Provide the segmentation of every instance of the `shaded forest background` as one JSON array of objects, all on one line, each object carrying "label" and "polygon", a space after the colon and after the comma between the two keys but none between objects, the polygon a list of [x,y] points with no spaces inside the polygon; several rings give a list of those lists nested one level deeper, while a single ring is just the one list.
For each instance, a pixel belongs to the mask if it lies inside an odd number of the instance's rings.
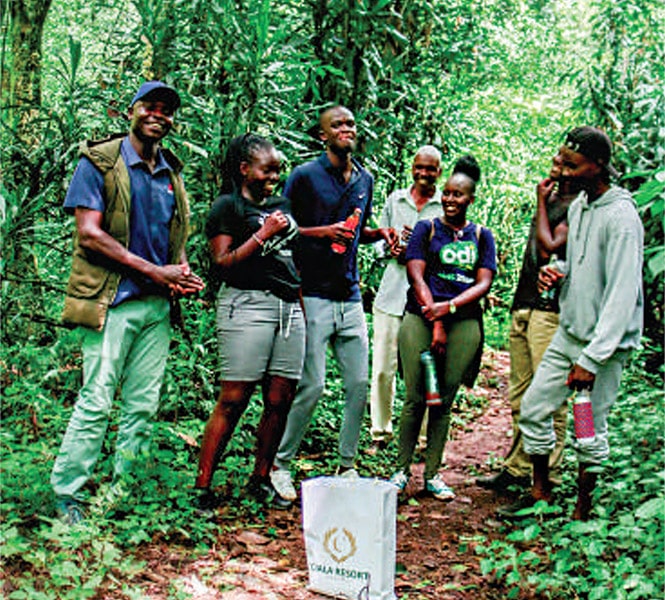
[{"label": "shaded forest background", "polygon": [[[231,137],[252,129],[272,138],[293,167],[321,149],[309,133],[324,102],[342,102],[355,111],[363,140],[358,153],[377,178],[376,215],[389,191],[408,182],[408,167],[415,149],[428,142],[442,148],[448,166],[465,151],[475,153],[485,173],[472,217],[495,231],[502,269],[492,292],[503,307],[509,302],[534,201],[534,184],[548,172],[549,162],[569,127],[586,122],[604,128],[616,144],[616,163],[632,191],[650,181],[638,198],[648,230],[647,281],[653,284],[663,269],[662,174],[665,154],[663,70],[663,12],[656,2],[588,0],[573,2],[494,0],[477,4],[459,1],[365,1],[255,2],[167,0],[143,1],[10,0],[3,16],[2,77],[2,119],[4,272],[2,336],[9,343],[28,334],[53,335],[69,256],[70,225],[60,208],[81,140],[127,129],[121,115],[142,79],[159,77],[176,86],[184,100],[169,144],[186,163],[186,179],[194,213],[190,255],[205,270],[205,245],[200,226],[220,186],[221,160]],[[663,294],[650,284],[649,331],[658,332]],[[369,251],[363,254],[367,286],[375,286],[379,277]]]},{"label": "shaded forest background", "polygon": [[[2,257],[0,378],[3,386],[2,466],[4,509],[11,512],[0,520],[11,557],[35,542],[27,532],[44,525],[39,517],[49,504],[48,472],[77,391],[80,374],[77,334],[58,325],[70,259],[72,224],[60,209],[77,158],[79,141],[127,129],[122,117],[136,89],[144,79],[159,78],[178,88],[184,102],[167,143],[186,164],[185,177],[193,213],[189,255],[195,270],[205,275],[208,270],[203,222],[219,189],[222,158],[230,138],[249,129],[270,137],[287,158],[287,171],[321,150],[312,133],[319,107],[333,100],[355,111],[361,137],[358,155],[376,177],[375,215],[390,191],[408,183],[410,159],[421,144],[433,144],[443,150],[445,173],[461,153],[474,153],[484,172],[470,218],[492,229],[497,240],[500,266],[486,320],[489,346],[505,348],[510,302],[535,201],[535,185],[545,174],[567,128],[586,123],[604,128],[615,143],[615,164],[622,175],[621,184],[633,191],[646,229],[645,288],[647,299],[645,347],[633,369],[643,381],[651,418],[662,418],[662,399],[653,393],[662,383],[665,151],[665,10],[657,0],[489,0],[477,3],[460,0],[319,0],[271,2],[267,0],[6,0],[2,12],[0,148],[2,158],[0,188]],[[197,438],[215,397],[216,357],[212,306],[214,290],[210,287],[203,296],[184,302],[185,331],[174,334],[157,439]],[[173,470],[154,484],[173,491],[191,484],[191,452],[184,441],[167,459]],[[383,271],[370,247],[361,251],[363,290],[370,298]],[[245,474],[252,435],[250,428],[238,435],[226,466]],[[328,444],[326,425],[335,430],[334,403],[308,441],[311,448]],[[651,455],[662,456],[662,428],[655,419],[647,445]],[[113,534],[130,548],[152,538],[153,530],[136,537],[113,528]],[[174,535],[182,523],[159,521],[163,535]],[[201,523],[190,537],[198,542],[212,533]],[[327,394],[333,403],[339,385],[332,371]],[[50,556],[30,562],[36,570],[55,560]],[[58,594],[77,585],[65,575]],[[102,466],[98,487],[108,479],[108,465]]]}]

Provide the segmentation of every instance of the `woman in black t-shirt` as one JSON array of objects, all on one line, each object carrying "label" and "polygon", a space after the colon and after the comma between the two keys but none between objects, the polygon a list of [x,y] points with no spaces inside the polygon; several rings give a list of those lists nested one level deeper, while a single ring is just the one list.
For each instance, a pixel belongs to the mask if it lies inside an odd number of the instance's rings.
[{"label": "woman in black t-shirt", "polygon": [[217,300],[217,325],[220,355],[221,389],[217,404],[206,426],[201,449],[196,487],[200,492],[196,502],[200,509],[212,509],[219,502],[210,487],[213,474],[230,438],[258,383],[262,384],[264,411],[257,429],[257,445],[255,465],[248,489],[251,494],[277,507],[285,508],[288,503],[275,494],[268,477],[302,370],[305,342],[305,323],[299,300],[300,281],[291,256],[291,243],[299,231],[290,214],[288,199],[271,195],[280,175],[280,155],[269,141],[252,133],[232,139],[227,153],[226,169],[233,181],[232,192],[219,197],[212,206],[206,226],[212,258],[222,283]]}]

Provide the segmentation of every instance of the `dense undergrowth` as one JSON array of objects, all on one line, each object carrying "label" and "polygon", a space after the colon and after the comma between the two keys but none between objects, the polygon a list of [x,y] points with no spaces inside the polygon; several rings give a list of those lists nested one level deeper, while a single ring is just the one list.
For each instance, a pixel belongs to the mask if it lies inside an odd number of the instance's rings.
[{"label": "dense undergrowth", "polygon": [[490,574],[511,586],[510,598],[521,598],[526,591],[536,592],[539,598],[606,600],[630,600],[662,598],[665,588],[665,495],[664,430],[665,415],[661,379],[645,374],[643,355],[635,358],[624,374],[622,389],[609,421],[610,457],[598,470],[600,474],[591,520],[585,523],[570,521],[576,494],[575,483],[576,465],[571,451],[566,456],[567,468],[561,488],[556,494],[554,506],[536,505],[518,527],[507,527],[505,540],[477,540],[476,552],[482,556],[481,567],[484,574]]},{"label": "dense undergrowth", "polygon": [[[109,431],[100,463],[89,486],[86,525],[67,529],[54,518],[49,473],[79,385],[80,367],[77,333],[68,331],[53,346],[26,345],[2,350],[3,426],[0,435],[0,465],[2,477],[1,528],[4,596],[11,599],[95,598],[101,593],[124,598],[141,598],[142,551],[150,545],[167,544],[195,554],[204,552],[231,528],[254,523],[262,508],[243,492],[251,469],[254,432],[260,411],[260,399],[254,398],[231,444],[213,483],[226,497],[226,509],[215,524],[196,515],[190,502],[197,461],[197,441],[215,397],[215,353],[200,319],[194,331],[187,311],[201,309],[190,304],[185,312],[188,336],[175,335],[164,388],[164,399],[154,434],[153,450],[119,491],[111,479],[115,430]],[[611,424],[612,455],[604,468],[592,522],[572,525],[565,516],[550,518],[538,512],[519,529],[507,528],[501,541],[475,540],[484,573],[511,585],[516,599],[524,589],[536,590],[545,598],[631,599],[654,598],[663,585],[663,507],[665,502],[663,459],[663,402],[658,383],[645,373],[641,356],[631,362]],[[333,473],[335,466],[335,432],[339,429],[341,386],[333,368],[325,395],[302,447],[302,458],[296,463],[299,478]],[[485,407],[483,397],[463,390],[456,405],[453,426],[463,427]],[[389,477],[391,462],[361,454],[358,467],[363,475]],[[561,496],[573,497],[572,463]],[[368,426],[363,433],[362,444],[368,444]],[[184,597],[175,586],[170,597]],[[493,386],[493,381],[481,380],[483,386]],[[394,458],[394,447],[387,456]]]}]

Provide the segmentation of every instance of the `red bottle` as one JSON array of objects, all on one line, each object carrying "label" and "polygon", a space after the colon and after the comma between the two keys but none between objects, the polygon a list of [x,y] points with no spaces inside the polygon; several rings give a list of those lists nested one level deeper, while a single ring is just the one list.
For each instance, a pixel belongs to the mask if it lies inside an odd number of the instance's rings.
[{"label": "red bottle", "polygon": [[[352,214],[348,216],[344,223],[344,227],[351,230],[355,233],[356,230],[360,221],[360,217],[363,211],[358,207],[354,209]],[[332,251],[338,254],[344,254],[349,246],[345,244],[338,242],[332,242],[331,247]],[[349,244],[352,242],[349,240]]]}]

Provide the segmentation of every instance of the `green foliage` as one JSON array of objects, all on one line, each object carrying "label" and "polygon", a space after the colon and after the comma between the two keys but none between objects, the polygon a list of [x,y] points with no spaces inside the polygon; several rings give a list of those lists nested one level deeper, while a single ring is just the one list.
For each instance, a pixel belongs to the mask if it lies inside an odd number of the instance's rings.
[{"label": "green foliage", "polygon": [[[644,181],[634,195],[645,228],[644,273],[646,314],[645,319],[645,332],[651,339],[662,339],[663,325],[663,306],[665,301],[662,283],[665,270],[665,240],[663,228],[663,218],[665,206],[665,169],[659,171],[637,172],[626,179],[638,179]],[[662,354],[654,356],[653,362],[655,367],[659,368],[662,363]]]},{"label": "green foliage", "polygon": [[[590,123],[601,127],[609,132],[615,147],[615,163],[624,176],[622,180],[632,191],[637,190],[636,197],[645,227],[645,284],[647,304],[645,327],[647,334],[654,339],[663,339],[663,301],[662,276],[665,262],[663,222],[663,209],[665,177],[665,50],[662,43],[665,33],[665,10],[660,2],[648,0],[637,5],[630,0],[594,0],[593,5],[591,38],[593,46],[593,60],[586,65],[578,65],[575,69],[580,92],[576,103],[583,111]],[[662,356],[654,360],[662,363]]]},{"label": "green foliage", "polygon": [[[547,516],[541,509],[502,539],[477,545],[476,552],[482,556],[481,567],[483,573],[504,581],[512,587],[510,598],[518,598],[528,590],[549,598],[585,598],[591,600],[644,600],[657,597],[665,584],[665,495],[663,461],[664,440],[662,425],[665,413],[661,391],[650,387],[643,377],[643,356],[639,356],[625,374],[623,389],[609,423],[611,456],[601,470],[600,482],[595,495],[593,517],[589,522],[569,522],[571,507],[569,500],[576,496],[574,482],[569,476],[556,496],[566,498],[564,514],[558,517]],[[628,414],[637,415],[635,419],[626,419]]]},{"label": "green foliage", "polygon": [[[198,451],[194,444],[200,436],[208,410],[202,411],[193,395],[200,392],[199,404],[215,398],[209,390],[200,388],[209,376],[205,364],[215,352],[199,354],[192,361],[204,364],[193,366],[188,356],[180,356],[182,341],[178,335],[169,363],[170,376],[165,386],[165,400],[155,427],[152,452],[120,485],[112,483],[112,456],[116,432],[110,431],[98,466],[87,488],[86,525],[66,528],[52,517],[53,496],[48,481],[59,439],[69,417],[81,374],[77,332],[70,332],[51,347],[26,346],[23,350],[2,351],[0,362],[4,390],[2,431],[0,435],[0,469],[3,474],[3,496],[0,505],[0,558],[6,564],[2,591],[7,598],[46,598],[141,597],[140,581],[145,565],[139,557],[147,547],[167,543],[193,553],[204,552],[225,532],[226,523],[251,522],[261,519],[263,508],[243,493],[253,465],[255,430],[262,409],[258,394],[252,399],[220,464],[213,483],[226,500],[218,523],[210,522],[193,511],[192,488]],[[297,464],[300,477],[332,474],[337,466],[335,439],[340,426],[342,397],[341,378],[332,360],[327,389],[317,411]],[[379,456],[360,455],[357,466],[362,474],[387,478],[396,459],[395,443]],[[461,426],[483,406],[471,393],[463,393],[456,409],[455,426]],[[404,391],[400,381],[396,411],[399,411]],[[362,445],[369,444],[369,428],[364,428]]]},{"label": "green foliage", "polygon": [[[499,272],[493,288],[494,301],[504,307],[509,304],[534,203],[533,185],[547,172],[548,161],[564,131],[585,112],[598,114],[617,131],[619,161],[630,172],[643,172],[662,161],[662,84],[662,50],[657,42],[662,11],[653,1],[635,15],[629,2],[589,2],[595,16],[590,24],[580,18],[583,6],[576,12],[550,2],[527,3],[495,0],[476,7],[456,0],[404,4],[327,2],[304,6],[297,2],[235,4],[225,0],[186,2],[181,0],[98,2],[84,5],[73,0],[56,0],[44,32],[44,107],[33,125],[30,149],[6,128],[1,131],[8,161],[3,189],[5,250],[3,299],[3,335],[14,340],[17,330],[42,334],[35,322],[56,323],[69,256],[69,232],[58,209],[76,156],[77,141],[126,127],[107,115],[109,108],[123,112],[139,80],[157,75],[179,88],[184,100],[175,131],[167,141],[185,159],[194,230],[188,250],[194,266],[205,271],[207,256],[202,224],[220,184],[220,164],[229,139],[251,128],[274,138],[292,166],[311,156],[320,147],[313,137],[317,111],[327,101],[342,101],[356,111],[362,136],[359,153],[377,176],[376,214],[392,187],[408,184],[408,166],[415,149],[425,142],[438,144],[451,164],[461,152],[474,152],[485,171],[471,217],[492,229],[498,241]],[[378,284],[381,269],[374,269],[363,284],[370,295]],[[656,279],[649,284],[652,310],[659,308]],[[576,113],[569,108],[577,89],[582,89]],[[662,226],[652,238],[656,247],[662,247]],[[364,252],[363,270],[372,268],[371,253]],[[649,228],[662,220],[649,212]],[[554,57],[578,56],[573,64]],[[649,258],[654,265],[662,256],[657,252]],[[170,27],[175,13],[180,27]]]},{"label": "green foliage", "polygon": [[[568,109],[579,82],[574,78],[578,64],[562,72],[560,56],[582,52],[604,64],[602,47],[582,44],[568,32],[582,36],[589,26],[570,10],[548,3],[490,2],[478,7],[454,0],[409,3],[398,9],[393,3],[326,2],[303,8],[298,2],[234,4],[227,1],[193,2],[174,0],[81,4],[72,0],[58,0],[45,29],[44,112],[32,139],[40,141],[31,153],[17,145],[15,155],[31,158],[27,166],[15,159],[9,166],[31,174],[9,178],[2,195],[7,211],[5,238],[11,243],[5,264],[3,332],[13,339],[17,330],[40,332],[34,321],[56,323],[69,255],[67,220],[58,212],[80,139],[125,128],[105,114],[110,107],[122,113],[140,79],[159,75],[179,88],[184,100],[175,131],[167,141],[184,160],[193,216],[193,233],[188,250],[194,267],[206,271],[207,255],[202,228],[209,206],[220,186],[220,164],[229,139],[251,128],[274,138],[292,166],[311,156],[320,147],[313,137],[317,112],[326,101],[342,101],[356,111],[362,136],[359,153],[377,176],[376,214],[392,187],[408,184],[408,166],[415,149],[425,142],[438,144],[451,164],[462,152],[474,152],[485,171],[471,217],[492,229],[498,242],[499,272],[493,288],[494,303],[509,305],[534,203],[533,185],[543,176],[562,132],[578,118]],[[655,18],[642,18],[628,28],[632,41],[643,28],[652,28]],[[363,283],[369,296],[378,286],[380,267],[371,272]],[[646,45],[643,64],[655,64],[658,50]],[[373,268],[371,252],[364,251],[363,272]],[[653,100],[653,87],[641,87],[640,98]],[[172,15],[178,14],[179,31],[171,27]],[[26,263],[31,264],[30,277],[24,277]],[[51,250],[44,263],[44,245]],[[643,65],[638,54],[635,69]],[[613,62],[618,72],[622,61]]]},{"label": "green foliage", "polygon": [[[564,131],[583,120],[606,127],[617,142],[617,161],[640,206],[646,229],[647,322],[653,339],[662,340],[663,198],[663,8],[654,0],[635,6],[628,0],[586,0],[573,6],[548,1],[490,0],[479,5],[458,0],[279,2],[238,3],[227,0],[91,0],[54,0],[43,38],[42,102],[0,108],[2,256],[0,380],[4,394],[0,454],[3,483],[0,524],[5,575],[2,592],[9,598],[142,597],[135,578],[142,565],[135,557],[146,544],[165,542],[201,549],[223,533],[224,526],[207,523],[192,512],[189,495],[196,461],[195,442],[217,397],[217,362],[212,285],[201,297],[183,302],[185,330],[174,334],[152,458],[128,484],[131,495],[119,498],[110,481],[114,431],[107,438],[102,459],[88,488],[90,520],[85,528],[66,530],[52,520],[49,472],[80,383],[79,335],[57,326],[69,264],[72,223],[60,209],[77,157],[78,141],[126,129],[122,115],[140,81],[157,76],[176,86],[184,100],[174,131],[166,141],[186,163],[185,177],[192,207],[192,233],[187,251],[196,272],[207,273],[207,249],[202,225],[220,185],[220,164],[231,137],[251,129],[271,137],[286,156],[287,169],[318,153],[316,114],[328,102],[342,102],[355,110],[361,134],[358,154],[376,176],[375,214],[392,188],[409,184],[409,161],[420,144],[433,143],[443,149],[445,174],[459,154],[472,152],[484,170],[471,217],[494,231],[498,246],[499,269],[486,322],[487,344],[505,348],[510,303],[535,202],[534,184],[544,176]],[[612,419],[613,457],[607,467],[593,531],[539,518],[497,543],[483,556],[483,570],[509,579],[517,598],[523,585],[550,597],[645,598],[662,589],[662,429],[662,401],[639,380],[643,370],[654,371],[646,362],[629,373],[629,386]],[[247,479],[261,403],[254,397],[215,476],[215,485],[228,496],[228,519],[257,513],[257,503],[241,494]],[[312,427],[304,440],[300,474],[330,474],[336,467],[334,434],[340,426],[341,380],[333,365]],[[362,248],[360,259],[364,293],[370,298],[383,273],[371,248]],[[396,455],[394,443],[382,457],[360,457],[360,473],[388,477]],[[483,407],[481,398],[461,392],[453,421],[460,428]],[[651,343],[650,356],[660,356],[663,348]],[[622,419],[621,414],[640,414],[641,419]]]}]

